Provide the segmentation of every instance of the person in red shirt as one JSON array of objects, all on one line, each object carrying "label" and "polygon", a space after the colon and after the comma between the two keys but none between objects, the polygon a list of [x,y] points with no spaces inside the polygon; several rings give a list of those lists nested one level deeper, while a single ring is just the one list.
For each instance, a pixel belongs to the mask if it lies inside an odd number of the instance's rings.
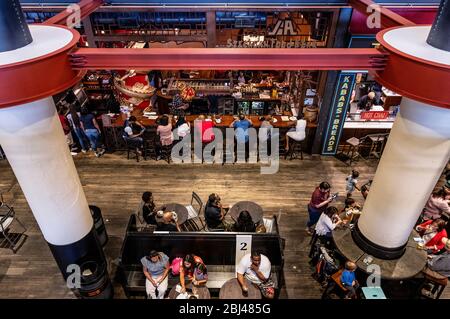
[{"label": "person in red shirt", "polygon": [[429,220],[417,226],[416,229],[422,237],[424,241],[425,246],[423,247],[431,254],[435,254],[442,250],[445,245],[442,241],[442,238],[447,238],[447,233],[445,229],[446,223],[443,219],[437,219],[435,220]]},{"label": "person in red shirt", "polygon": [[334,199],[330,195],[331,185],[327,182],[322,182],[315,190],[312,195],[311,199],[308,205],[309,221],[308,219],[306,231],[312,236],[313,231],[313,227],[319,219],[321,214],[328,206],[328,204]]}]

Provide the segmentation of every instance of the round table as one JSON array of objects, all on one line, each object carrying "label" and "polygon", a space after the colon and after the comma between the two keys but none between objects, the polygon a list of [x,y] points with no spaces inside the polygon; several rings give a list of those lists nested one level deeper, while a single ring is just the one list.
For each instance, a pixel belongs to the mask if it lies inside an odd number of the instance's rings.
[{"label": "round table", "polygon": [[175,211],[176,215],[177,213],[178,220],[178,224],[181,225],[188,220],[188,212],[187,208],[183,205],[175,203],[170,203],[165,205],[166,208],[165,211]]},{"label": "round table", "polygon": [[[196,293],[194,294],[198,295],[198,299],[210,299],[211,297],[209,289],[205,286],[196,286],[194,287],[191,283],[186,286],[187,289],[191,289],[195,288],[196,289]],[[177,284],[174,286],[173,286],[169,293],[168,298],[171,299],[175,299],[181,294],[176,291]]]},{"label": "round table", "polygon": [[254,285],[246,279],[243,279],[246,281],[248,288],[248,293],[247,297],[244,296],[240,285],[236,277],[227,281],[221,288],[219,294],[219,299],[263,299],[260,290]]},{"label": "round table", "polygon": [[240,213],[241,212],[245,210],[249,212],[252,218],[254,223],[258,223],[262,222],[263,216],[263,208],[256,203],[251,201],[240,201],[232,206],[229,211],[228,213],[236,222]]}]

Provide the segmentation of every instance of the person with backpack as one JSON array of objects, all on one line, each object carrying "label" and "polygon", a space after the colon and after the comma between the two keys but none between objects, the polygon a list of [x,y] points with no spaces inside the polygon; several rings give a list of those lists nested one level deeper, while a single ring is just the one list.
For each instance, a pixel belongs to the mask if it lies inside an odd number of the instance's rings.
[{"label": "person with backpack", "polygon": [[143,266],[143,271],[146,278],[146,292],[148,297],[152,299],[163,299],[166,291],[168,287],[168,276],[170,268],[169,258],[165,253],[152,250],[149,255],[141,258],[141,262]]}]

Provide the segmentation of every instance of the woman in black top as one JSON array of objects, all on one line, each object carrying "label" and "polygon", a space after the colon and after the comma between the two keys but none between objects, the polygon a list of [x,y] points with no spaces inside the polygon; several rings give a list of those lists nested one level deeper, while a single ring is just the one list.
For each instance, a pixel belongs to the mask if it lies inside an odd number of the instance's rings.
[{"label": "woman in black top", "polygon": [[154,205],[153,197],[151,192],[144,192],[142,196],[143,203],[142,210],[142,214],[143,218],[147,224],[156,225],[157,225],[155,203]]},{"label": "woman in black top", "polygon": [[240,212],[239,216],[235,224],[234,225],[233,230],[236,232],[255,232],[256,230],[256,226],[252,219],[251,214],[247,211],[243,211],[241,212]]}]

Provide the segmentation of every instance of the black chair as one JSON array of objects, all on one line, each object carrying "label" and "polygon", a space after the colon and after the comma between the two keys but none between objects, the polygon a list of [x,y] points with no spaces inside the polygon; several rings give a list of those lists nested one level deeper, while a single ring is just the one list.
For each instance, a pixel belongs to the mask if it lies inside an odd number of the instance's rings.
[{"label": "black chair", "polygon": [[[13,208],[0,201],[0,234],[4,237],[0,241],[0,247],[6,247],[10,248],[13,252],[15,254],[24,242],[27,236],[23,234],[28,230],[23,223],[15,216],[15,212]],[[12,226],[15,221],[20,225],[23,230],[20,232],[12,232]]]},{"label": "black chair", "polygon": [[139,149],[138,145],[133,141],[129,139],[125,138],[124,139],[126,144],[127,156],[128,161],[130,158],[130,154],[133,154],[137,162],[139,162],[140,157],[142,154],[142,153]]},{"label": "black chair", "polygon": [[203,221],[201,217],[202,207],[203,209],[203,203],[199,195],[192,191],[191,204],[186,207],[188,211],[188,216],[189,216],[187,220],[181,227],[183,231],[203,231],[207,225]]},{"label": "black chair", "polygon": [[147,131],[146,130],[143,137],[144,141],[143,148],[143,155],[145,161],[148,158],[157,160],[157,145],[155,139],[155,135],[157,134],[151,133],[147,133]]},{"label": "black chair", "polygon": [[302,142],[304,141],[297,141],[291,138],[290,140],[290,144],[288,152],[285,153],[285,158],[286,160],[288,156],[290,156],[290,160],[296,159],[299,152],[301,160],[303,160],[303,155]]}]

